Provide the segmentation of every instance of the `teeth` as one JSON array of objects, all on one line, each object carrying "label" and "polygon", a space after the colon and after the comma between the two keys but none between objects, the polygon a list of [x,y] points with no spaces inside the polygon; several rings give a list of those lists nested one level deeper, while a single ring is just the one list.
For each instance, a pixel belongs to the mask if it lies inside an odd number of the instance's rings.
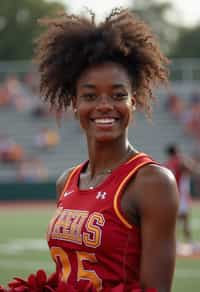
[{"label": "teeth", "polygon": [[116,120],[113,118],[102,118],[100,119],[95,119],[95,123],[99,123],[104,124],[108,123],[112,123]]}]

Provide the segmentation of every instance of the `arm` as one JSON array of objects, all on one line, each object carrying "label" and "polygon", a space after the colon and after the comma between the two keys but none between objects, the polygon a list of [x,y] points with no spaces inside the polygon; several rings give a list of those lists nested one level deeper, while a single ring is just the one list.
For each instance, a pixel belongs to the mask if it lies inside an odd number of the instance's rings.
[{"label": "arm", "polygon": [[175,231],[178,201],[177,189],[175,179],[171,172],[164,168],[158,166],[150,165],[141,170],[136,179],[134,188],[136,193],[141,219],[141,232],[142,246],[141,263],[140,278],[142,287],[146,288],[150,287],[158,289],[158,292],[171,292],[171,287],[175,264]]},{"label": "arm", "polygon": [[185,156],[180,157],[182,158],[181,163],[182,161],[182,167],[191,174],[198,175],[200,175],[200,167],[199,163],[194,160],[193,158]]}]

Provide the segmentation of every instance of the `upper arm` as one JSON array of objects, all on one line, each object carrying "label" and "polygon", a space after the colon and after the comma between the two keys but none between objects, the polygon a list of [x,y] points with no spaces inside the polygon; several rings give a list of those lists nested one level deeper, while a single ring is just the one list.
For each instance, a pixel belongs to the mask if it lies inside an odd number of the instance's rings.
[{"label": "upper arm", "polygon": [[73,170],[75,168],[71,168],[67,170],[62,173],[58,178],[56,182],[56,186],[57,200],[59,200],[59,196],[60,197],[64,187],[67,180],[67,179]]},{"label": "upper arm", "polygon": [[175,264],[175,231],[178,202],[177,188],[175,179],[172,173],[168,170],[162,167],[150,165],[146,167],[146,168],[136,181],[136,188],[141,219],[141,237],[142,243],[141,266],[140,274],[141,284],[145,287],[152,287],[157,288],[159,292],[170,292]]}]

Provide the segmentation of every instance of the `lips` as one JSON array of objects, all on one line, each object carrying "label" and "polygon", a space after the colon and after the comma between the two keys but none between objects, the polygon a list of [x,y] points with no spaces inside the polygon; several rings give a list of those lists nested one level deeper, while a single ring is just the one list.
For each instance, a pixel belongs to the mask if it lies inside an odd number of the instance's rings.
[{"label": "lips", "polygon": [[115,122],[115,119],[113,118],[99,118],[101,119],[96,119],[93,121],[97,124],[110,124]]},{"label": "lips", "polygon": [[96,124],[104,125],[108,124],[112,124],[118,120],[118,118],[110,117],[106,117],[102,118],[95,118],[91,120]]}]

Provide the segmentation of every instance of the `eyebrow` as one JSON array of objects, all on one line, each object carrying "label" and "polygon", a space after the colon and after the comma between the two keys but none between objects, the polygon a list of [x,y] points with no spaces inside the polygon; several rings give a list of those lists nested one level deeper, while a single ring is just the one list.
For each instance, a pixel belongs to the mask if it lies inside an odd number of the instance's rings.
[{"label": "eyebrow", "polygon": [[124,88],[125,86],[126,85],[119,83],[115,83],[117,84],[113,84],[112,87],[114,89],[120,88]]},{"label": "eyebrow", "polygon": [[[86,84],[82,84],[81,87],[84,88],[95,89],[96,87],[96,85],[88,83],[84,83]],[[125,86],[125,85],[120,83],[116,83],[112,85],[113,90],[114,89],[119,88],[124,88]]]},{"label": "eyebrow", "polygon": [[87,83],[83,84],[80,86],[83,88],[95,89],[97,87],[95,85]]}]

